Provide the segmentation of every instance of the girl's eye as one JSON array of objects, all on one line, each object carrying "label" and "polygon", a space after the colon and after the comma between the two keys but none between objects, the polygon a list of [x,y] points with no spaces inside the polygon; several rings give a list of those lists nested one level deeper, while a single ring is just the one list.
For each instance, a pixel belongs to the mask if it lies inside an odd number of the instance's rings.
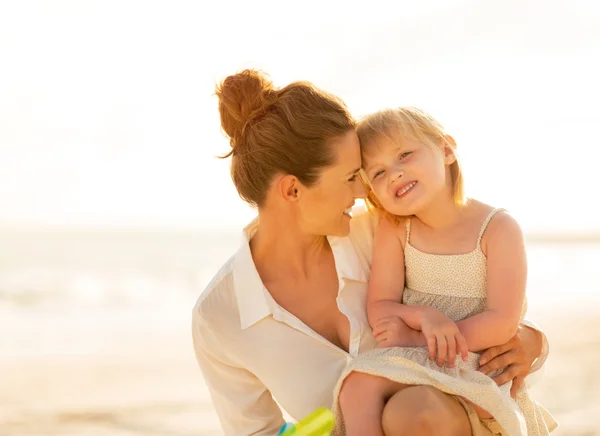
[{"label": "girl's eye", "polygon": [[347,180],[350,182],[353,182],[357,180],[358,174],[355,174]]},{"label": "girl's eye", "polygon": [[373,175],[373,179],[376,179],[377,178],[384,173],[384,170],[379,170]]},{"label": "girl's eye", "polygon": [[411,154],[413,152],[403,152],[405,153],[401,153],[399,157],[399,160],[401,160],[405,158]]}]

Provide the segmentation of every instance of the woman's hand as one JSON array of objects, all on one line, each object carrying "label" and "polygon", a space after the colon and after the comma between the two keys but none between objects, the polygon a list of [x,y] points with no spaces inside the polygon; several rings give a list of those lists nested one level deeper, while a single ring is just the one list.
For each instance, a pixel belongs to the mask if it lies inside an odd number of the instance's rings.
[{"label": "woman's hand", "polygon": [[376,325],[373,331],[373,335],[378,344],[378,348],[386,348],[395,346],[404,347],[411,347],[426,346],[426,341],[421,333],[409,327],[403,320],[398,317],[388,317],[380,320]]},{"label": "woman's hand", "polygon": [[519,388],[528,374],[535,360],[541,355],[542,347],[542,340],[541,333],[528,327],[519,326],[516,335],[506,344],[490,348],[483,353],[480,358],[480,371],[486,375],[498,370],[503,371],[492,379],[499,385],[506,383],[512,380],[511,394],[514,398]]},{"label": "woman's hand", "polygon": [[458,326],[448,317],[437,309],[430,307],[421,314],[421,329],[426,339],[429,352],[430,359],[437,360],[437,364],[441,366],[448,361],[448,366],[452,368],[455,364],[456,355],[460,354],[465,362],[468,356],[468,349],[466,341],[464,337],[460,332]]}]

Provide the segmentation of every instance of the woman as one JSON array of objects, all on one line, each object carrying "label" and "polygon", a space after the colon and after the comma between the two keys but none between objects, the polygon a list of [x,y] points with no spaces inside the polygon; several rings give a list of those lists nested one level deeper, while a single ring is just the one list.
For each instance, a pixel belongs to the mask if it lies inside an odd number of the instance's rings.
[{"label": "woman", "polygon": [[[366,196],[358,175],[361,165],[360,149],[353,118],[340,100],[302,81],[277,89],[259,72],[248,70],[226,78],[217,89],[222,127],[231,140],[232,178],[240,196],[258,209],[258,217],[244,229],[244,240],[238,251],[221,269],[200,297],[193,311],[193,335],[195,352],[226,435],[275,435],[284,422],[276,400],[293,418],[300,419],[319,406],[331,407],[334,387],[345,366],[358,354],[374,348],[376,344],[366,318],[366,292],[369,275],[374,220],[367,214],[349,215],[355,199]],[[457,435],[476,427],[470,412],[452,397],[426,387],[416,387],[399,392],[387,401],[383,414],[385,435],[416,434],[438,426],[439,434]],[[523,326],[510,343],[487,351],[481,358],[488,361],[481,371],[506,368],[496,381],[501,384],[513,378],[518,385],[528,373],[540,367],[547,353],[543,334]],[[398,319],[392,320],[400,337],[415,337],[403,333],[409,328]],[[415,416],[409,428],[394,417]],[[351,385],[368,390],[368,382],[359,379]]]}]

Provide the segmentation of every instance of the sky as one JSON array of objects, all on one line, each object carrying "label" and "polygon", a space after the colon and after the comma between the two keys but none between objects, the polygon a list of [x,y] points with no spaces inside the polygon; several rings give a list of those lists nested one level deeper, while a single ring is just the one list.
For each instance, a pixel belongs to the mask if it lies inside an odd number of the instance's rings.
[{"label": "sky", "polygon": [[214,86],[227,75],[248,67],[266,70],[278,86],[304,79],[343,98],[357,117],[385,107],[415,104],[437,117],[457,140],[470,196],[512,211],[527,232],[600,232],[597,169],[600,162],[600,141],[598,133],[600,90],[600,4],[593,0],[553,1],[508,0],[503,2],[455,1],[309,1],[297,2],[257,1],[30,1],[0,2],[0,224],[45,227],[157,227],[237,230],[256,214],[238,198],[229,175],[229,163],[215,157],[228,151],[229,143],[220,130]]}]

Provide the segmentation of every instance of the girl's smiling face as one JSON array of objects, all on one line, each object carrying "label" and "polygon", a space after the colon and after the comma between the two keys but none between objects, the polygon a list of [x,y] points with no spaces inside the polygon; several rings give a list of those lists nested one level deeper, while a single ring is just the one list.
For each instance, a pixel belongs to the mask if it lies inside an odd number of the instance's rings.
[{"label": "girl's smiling face", "polygon": [[399,136],[395,137],[381,135],[362,147],[363,167],[374,194],[383,208],[388,212],[397,216],[406,216],[415,215],[445,194],[452,199],[452,183],[450,171],[450,166],[456,159],[453,149],[442,139],[438,145],[431,145],[412,139]]}]

